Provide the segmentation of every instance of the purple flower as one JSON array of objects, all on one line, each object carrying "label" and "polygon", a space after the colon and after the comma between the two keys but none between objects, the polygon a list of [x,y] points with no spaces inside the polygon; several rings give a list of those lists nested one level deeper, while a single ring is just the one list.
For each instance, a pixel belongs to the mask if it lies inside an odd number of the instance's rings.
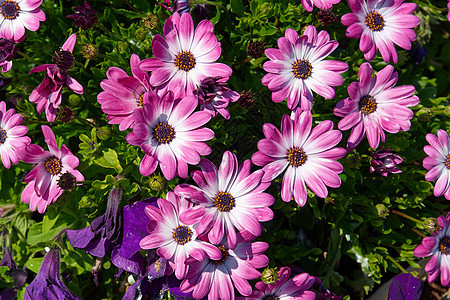
[{"label": "purple flower", "polygon": [[18,291],[25,285],[28,274],[27,270],[22,270],[18,269],[15,261],[14,261],[12,249],[10,246],[6,246],[6,238],[3,239],[2,255],[3,254],[2,260],[0,262],[0,266],[6,266],[10,269],[3,274],[12,277],[14,282],[14,286],[5,289],[0,292],[0,299],[15,299]]},{"label": "purple flower", "polygon": [[221,51],[221,46],[213,32],[213,26],[211,22],[207,20],[201,21],[195,29],[191,15],[187,13],[180,15],[176,12],[165,22],[164,31],[165,38],[157,34],[152,41],[152,51],[156,58],[152,58],[143,60],[140,65],[141,69],[147,71],[152,71],[150,78],[150,84],[158,89],[158,95],[171,90],[174,94],[175,98],[181,98],[187,95],[192,95],[194,90],[200,86],[202,79],[213,76],[220,76],[226,81],[232,72],[231,68],[224,64],[218,63],[213,63],[220,57]]},{"label": "purple flower", "polygon": [[391,283],[389,289],[388,300],[404,300],[406,299],[411,300],[419,300],[424,286],[424,282],[420,279],[415,277],[408,273],[403,273],[396,276]]},{"label": "purple flower", "polygon": [[441,278],[441,285],[449,287],[450,285],[450,213],[448,213],[446,217],[442,216],[438,217],[437,221],[438,223],[438,228],[435,232],[432,237],[426,237],[422,240],[422,244],[417,246],[414,250],[414,255],[417,257],[426,257],[431,256],[431,258],[425,266],[425,270],[428,275],[428,282],[432,282],[436,280],[439,274]]},{"label": "purple flower", "polygon": [[46,75],[41,84],[33,90],[30,96],[30,102],[36,103],[38,113],[41,113],[45,110],[47,121],[52,122],[56,119],[56,109],[60,106],[62,98],[62,87],[66,85],[76,93],[81,94],[83,93],[83,86],[74,79],[69,76],[67,72],[72,66],[75,60],[72,53],[76,40],[76,35],[72,34],[65,42],[59,51],[56,51],[53,60],[56,64],[44,64],[30,70],[30,73],[39,72],[46,72]]},{"label": "purple flower", "polygon": [[230,114],[226,108],[230,102],[236,102],[240,97],[239,93],[231,90],[225,86],[228,84],[219,76],[215,77],[208,77],[202,80],[200,85],[198,89],[193,93],[198,96],[200,105],[200,111],[207,111],[214,117],[219,113],[226,119],[230,119]]},{"label": "purple flower", "polygon": [[75,295],[66,287],[61,279],[60,272],[60,264],[59,251],[55,249],[51,249],[44,258],[38,273],[36,277],[25,290],[24,300],[45,299],[60,299],[75,300],[82,299]]},{"label": "purple flower", "polygon": [[420,24],[420,18],[412,14],[418,4],[412,3],[403,3],[403,0],[390,1],[356,0],[349,0],[350,7],[353,13],[349,13],[342,16],[341,21],[343,25],[348,26],[346,33],[347,37],[352,38],[360,38],[360,49],[364,54],[365,59],[369,61],[373,61],[378,49],[386,63],[390,61],[397,63],[398,58],[394,43],[400,47],[409,50],[411,47],[411,42],[416,39],[416,34],[412,28]]},{"label": "purple flower", "polygon": [[232,249],[236,246],[237,238],[235,227],[242,233],[248,231],[254,236],[260,236],[262,229],[260,222],[268,221],[273,218],[273,211],[269,208],[274,202],[274,198],[270,194],[262,192],[271,184],[262,182],[263,173],[261,170],[251,173],[251,163],[249,159],[239,166],[236,155],[227,150],[223,155],[222,161],[218,171],[214,164],[207,159],[201,161],[200,166],[202,171],[192,171],[191,176],[199,187],[183,184],[176,187],[174,192],[189,199],[198,205],[183,212],[180,216],[181,223],[192,225],[199,222],[196,232],[199,236],[207,234],[209,240],[214,244],[220,243],[223,237],[227,236],[228,245]]},{"label": "purple flower", "polygon": [[316,293],[316,300],[340,300],[344,297],[342,296],[338,296],[326,288],[322,283],[322,282],[319,277],[315,276],[314,275],[315,282],[313,286],[313,288]]},{"label": "purple flower", "polygon": [[371,173],[375,172],[379,172],[381,175],[386,177],[388,174],[388,172],[395,174],[403,172],[396,166],[404,160],[399,156],[393,153],[391,153],[392,149],[386,149],[380,148],[372,153],[372,157],[370,163],[371,163],[370,170]]},{"label": "purple flower", "polygon": [[305,30],[304,35],[300,37],[296,31],[290,28],[286,29],[285,36],[278,39],[278,45],[279,49],[269,48],[265,52],[270,61],[265,62],[263,66],[265,71],[270,72],[262,78],[262,83],[267,86],[272,92],[272,101],[277,102],[284,101],[287,97],[287,105],[289,109],[293,110],[299,105],[304,110],[312,110],[313,99],[312,90],[327,99],[332,99],[335,95],[335,91],[333,87],[342,85],[344,81],[343,77],[339,74],[345,72],[348,68],[347,64],[343,62],[332,60],[323,60],[329,55],[338,47],[338,41],[330,41],[329,35],[326,31],[322,31],[318,34],[315,26],[308,26]]},{"label": "purple flower", "polygon": [[340,187],[341,181],[338,175],[343,169],[341,164],[335,160],[342,158],[347,152],[342,148],[334,148],[340,141],[342,136],[341,132],[333,129],[333,122],[327,120],[322,122],[312,130],[312,116],[310,111],[302,112],[298,107],[291,116],[284,114],[281,125],[281,132],[273,125],[269,123],[264,124],[263,131],[266,138],[258,142],[258,151],[252,157],[253,163],[263,167],[264,174],[263,181],[268,182],[274,179],[286,169],[283,179],[281,194],[283,201],[288,202],[294,199],[299,206],[304,206],[307,199],[306,184],[318,197],[325,198],[328,194],[327,186],[335,188]]},{"label": "purple flower", "polygon": [[149,92],[144,94],[144,102],[149,104],[144,104],[143,109],[136,110],[134,114],[135,125],[132,132],[127,135],[126,140],[132,145],[137,145],[141,147],[145,154],[140,166],[140,171],[142,175],[147,176],[153,173],[159,164],[165,179],[170,180],[174,178],[177,173],[181,178],[186,178],[188,174],[188,164],[194,165],[199,163],[200,159],[200,155],[208,155],[212,150],[203,142],[213,138],[214,132],[208,128],[200,127],[210,120],[211,116],[208,112],[194,112],[198,102],[196,97],[192,96],[188,96],[182,99],[174,99],[172,92],[168,91],[160,97],[155,92]]},{"label": "purple flower", "polygon": [[359,82],[352,82],[347,89],[350,97],[338,102],[334,110],[335,115],[339,116],[344,118],[338,123],[338,128],[343,131],[352,128],[351,133],[347,142],[347,150],[352,151],[362,140],[366,135],[371,148],[378,148],[380,141],[380,136],[383,143],[385,139],[385,131],[392,133],[409,130],[411,124],[409,120],[414,116],[413,112],[408,107],[416,106],[419,102],[419,98],[414,95],[415,89],[413,85],[394,87],[397,82],[398,76],[391,65],[388,65],[372,77],[373,69],[370,63],[366,62],[361,65],[359,72]]},{"label": "purple flower", "polygon": [[423,167],[428,170],[424,178],[428,181],[432,181],[437,180],[434,189],[434,194],[437,198],[442,195],[448,200],[450,200],[450,138],[446,131],[439,129],[436,136],[430,133],[425,136],[430,145],[426,145],[424,148],[425,153],[429,156],[423,160]]},{"label": "purple flower", "polygon": [[17,52],[17,49],[15,44],[10,40],[0,38],[0,67],[2,67],[2,72],[5,73],[9,71],[12,67],[12,60]]},{"label": "purple flower", "polygon": [[18,164],[19,158],[17,154],[20,149],[25,147],[31,143],[31,139],[24,135],[28,132],[28,128],[26,126],[20,125],[23,118],[21,114],[15,112],[15,110],[13,109],[6,110],[6,104],[3,100],[0,103],[0,156],[3,164],[5,168],[9,169],[11,167],[11,163],[14,164]]},{"label": "purple flower", "polygon": [[322,10],[330,9],[333,7],[331,6],[340,2],[340,0],[302,0],[302,5],[306,11],[310,12],[312,11],[314,6],[315,6]]},{"label": "purple flower", "polygon": [[164,7],[173,13],[177,13],[181,15],[185,13],[190,13],[192,12],[196,17],[197,21],[200,21],[206,18],[209,12],[208,5],[204,3],[195,4],[194,3],[195,7],[191,7],[193,4],[190,2],[195,2],[197,1],[187,0],[174,0],[171,8],[170,4],[170,0],[164,0],[165,4],[166,5],[158,3],[160,5]]},{"label": "purple flower", "polygon": [[287,266],[280,269],[278,274],[278,278],[276,282],[272,284],[267,284],[262,281],[256,283],[256,289],[249,296],[244,298],[240,297],[236,299],[241,300],[247,299],[252,300],[276,299],[283,300],[293,299],[302,300],[314,300],[316,297],[314,292],[307,290],[314,284],[315,278],[305,273],[299,274],[290,279],[291,270]]},{"label": "purple flower", "polygon": [[84,30],[86,30],[94,26],[97,22],[97,14],[96,12],[87,1],[84,1],[84,6],[82,5],[75,7],[75,14],[70,15],[66,16],[69,18],[73,18],[74,20],[74,25],[79,26]]}]

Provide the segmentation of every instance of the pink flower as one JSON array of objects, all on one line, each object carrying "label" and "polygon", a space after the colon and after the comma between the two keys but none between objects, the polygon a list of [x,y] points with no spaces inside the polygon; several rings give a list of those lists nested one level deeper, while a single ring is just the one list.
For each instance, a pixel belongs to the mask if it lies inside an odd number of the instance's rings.
[{"label": "pink flower", "polygon": [[420,18],[412,14],[418,4],[412,3],[403,3],[403,0],[384,0],[380,1],[370,0],[349,0],[350,7],[353,13],[349,13],[342,16],[341,21],[343,25],[348,26],[346,33],[347,37],[352,38],[361,38],[360,43],[360,49],[364,54],[366,60],[373,61],[378,49],[387,64],[390,60],[397,64],[398,58],[394,43],[400,47],[407,50],[411,49],[411,42],[416,40],[416,34],[412,28],[420,24]]},{"label": "pink flower", "polygon": [[302,0],[302,5],[306,11],[310,12],[312,11],[314,6],[318,7],[319,9],[324,10],[330,9],[333,7],[331,6],[340,2],[340,0]]},{"label": "pink flower", "polygon": [[168,91],[160,97],[155,92],[148,92],[144,94],[144,104],[143,109],[135,110],[134,117],[135,124],[132,132],[127,135],[126,140],[132,145],[139,145],[145,153],[145,155],[141,162],[140,171],[142,175],[147,176],[153,173],[159,164],[163,174],[167,180],[173,179],[176,173],[181,177],[186,178],[188,174],[188,164],[194,165],[200,163],[200,155],[208,155],[212,150],[203,142],[213,138],[214,132],[210,129],[201,127],[211,119],[211,115],[207,112],[193,112],[198,104],[197,98],[193,96],[188,96],[182,99],[174,99],[172,92]]},{"label": "pink flower", "polygon": [[41,84],[33,90],[30,96],[30,101],[37,104],[37,109],[38,113],[42,113],[45,109],[46,117],[49,122],[54,122],[57,113],[56,110],[60,106],[62,97],[62,88],[65,84],[76,93],[81,94],[83,93],[83,86],[74,79],[69,76],[67,72],[72,66],[75,60],[72,53],[76,40],[76,35],[72,34],[63,45],[59,51],[56,51],[52,59],[56,64],[44,64],[30,70],[30,73],[39,72],[45,72],[47,73]]},{"label": "pink flower", "polygon": [[438,228],[432,237],[426,237],[422,240],[422,244],[417,246],[414,251],[414,255],[417,257],[425,257],[432,256],[425,267],[425,270],[428,275],[428,282],[432,282],[436,280],[439,274],[441,274],[441,284],[444,286],[450,286],[450,213],[445,217],[441,216],[437,219],[438,223]]},{"label": "pink flower", "polygon": [[423,165],[425,169],[429,170],[425,176],[426,181],[432,181],[437,180],[434,190],[434,194],[437,198],[442,195],[448,200],[450,200],[450,139],[448,134],[443,130],[438,130],[437,135],[427,134],[426,138],[430,145],[426,145],[424,148],[425,153],[429,156],[423,160]]},{"label": "pink flower", "polygon": [[304,35],[300,37],[295,30],[288,28],[285,33],[285,37],[278,38],[278,45],[279,49],[269,48],[265,52],[270,61],[265,62],[263,66],[265,71],[270,72],[262,78],[262,83],[267,86],[272,92],[272,101],[277,102],[284,101],[287,97],[287,105],[289,109],[293,110],[300,104],[301,110],[311,110],[313,101],[312,90],[327,99],[334,99],[335,93],[334,86],[339,86],[343,84],[344,80],[340,73],[345,72],[349,67],[343,62],[332,60],[323,60],[335,50],[338,45],[338,41],[330,41],[329,34],[325,31],[321,31],[318,35],[315,26],[308,26],[305,30]]},{"label": "pink flower", "polygon": [[340,142],[342,135],[339,130],[332,130],[334,124],[328,120],[322,122],[312,130],[312,116],[310,111],[303,112],[297,108],[291,117],[284,114],[281,125],[281,132],[273,125],[269,123],[263,124],[263,131],[266,138],[258,142],[258,151],[252,157],[252,163],[263,167],[264,174],[263,181],[269,182],[274,179],[286,169],[286,172],[283,177],[281,195],[283,201],[288,202],[294,199],[299,206],[304,206],[307,199],[306,184],[318,197],[325,198],[328,194],[327,186],[335,188],[340,187],[341,181],[338,174],[343,171],[342,165],[335,160],[342,158],[347,152],[342,148],[332,148]]},{"label": "pink flower", "polygon": [[289,267],[284,267],[279,270],[277,282],[271,284],[267,284],[262,281],[255,284],[256,289],[248,297],[244,298],[238,297],[238,299],[259,300],[270,299],[287,300],[291,299],[304,300],[314,300],[316,296],[313,291],[306,291],[315,283],[315,278],[305,273],[299,274],[290,279],[289,278],[291,271]]},{"label": "pink flower", "polygon": [[268,244],[264,242],[244,242],[243,238],[239,235],[237,245],[234,250],[230,249],[225,241],[217,247],[222,251],[222,256],[220,260],[216,260],[206,259],[202,261],[195,261],[192,257],[187,260],[190,265],[188,273],[186,277],[180,285],[180,289],[184,292],[193,292],[193,298],[200,299],[208,295],[208,299],[212,300],[217,299],[235,299],[234,291],[234,287],[244,296],[251,295],[252,289],[247,280],[255,279],[261,277],[261,273],[255,268],[262,268],[268,264],[268,259],[266,255],[262,254],[268,248]]},{"label": "pink flower", "polygon": [[174,93],[175,98],[181,98],[187,95],[192,95],[194,90],[200,86],[202,79],[211,76],[221,76],[226,81],[232,72],[231,68],[224,64],[218,63],[213,63],[220,57],[221,51],[221,47],[216,37],[212,32],[213,26],[211,22],[207,20],[201,21],[195,30],[191,15],[187,13],[181,15],[174,13],[165,23],[164,30],[165,40],[161,35],[156,35],[152,42],[152,50],[156,58],[152,58],[143,60],[140,65],[141,69],[152,72],[150,76],[150,84],[158,89],[158,95],[168,90]]},{"label": "pink flower", "polygon": [[261,235],[262,227],[259,222],[268,221],[273,218],[273,213],[269,207],[274,203],[274,198],[269,194],[262,192],[271,184],[261,182],[264,173],[260,170],[250,173],[251,162],[247,160],[239,167],[236,155],[226,150],[223,156],[219,170],[207,159],[203,159],[200,164],[201,171],[192,171],[191,176],[199,187],[183,184],[176,187],[174,192],[189,199],[199,205],[184,212],[180,215],[180,220],[186,224],[193,224],[200,222],[197,229],[197,235],[207,235],[209,240],[214,244],[218,244],[226,234],[229,247],[233,249],[237,243],[236,227],[241,233],[248,231],[255,237]]},{"label": "pink flower", "polygon": [[72,154],[68,148],[63,144],[59,149],[56,142],[55,136],[50,127],[43,125],[42,129],[49,151],[44,151],[40,146],[33,144],[21,149],[18,154],[20,159],[28,163],[37,164],[35,168],[30,171],[24,178],[24,182],[28,184],[22,193],[21,198],[22,202],[26,203],[30,203],[30,210],[33,211],[37,206],[39,213],[44,213],[48,205],[57,200],[63,191],[58,185],[58,181],[63,174],[68,173],[72,174],[79,181],[83,181],[84,177],[79,171],[75,169],[79,163],[78,158]]},{"label": "pink flower", "polygon": [[413,117],[413,113],[408,107],[416,106],[419,102],[419,98],[413,95],[416,89],[412,85],[393,87],[397,83],[398,75],[390,64],[372,77],[373,71],[372,66],[366,62],[361,65],[359,72],[359,82],[352,82],[347,89],[350,97],[338,102],[334,110],[334,114],[343,118],[338,125],[339,130],[347,130],[353,127],[347,143],[347,150],[352,151],[362,140],[366,134],[371,149],[379,147],[380,137],[384,143],[385,139],[384,130],[390,133],[395,133],[409,130],[411,124],[409,120]]},{"label": "pink flower", "polygon": [[97,95],[97,99],[101,106],[102,111],[108,115],[107,118],[110,124],[119,124],[119,129],[123,131],[134,126],[134,121],[132,115],[135,109],[142,108],[144,101],[144,93],[150,91],[149,76],[146,72],[142,71],[139,67],[141,60],[136,54],[133,54],[130,59],[130,63],[133,76],[129,76],[126,72],[119,68],[115,67],[110,67],[106,73],[108,78],[102,81],[100,85],[104,91]]},{"label": "pink flower", "polygon": [[43,11],[37,8],[42,4],[42,0],[4,0],[0,5],[0,37],[18,42],[23,40],[26,28],[31,31],[35,31],[40,27],[39,21],[45,21],[45,15]]},{"label": "pink flower", "polygon": [[30,138],[24,135],[29,131],[27,127],[22,125],[18,125],[22,122],[22,114],[16,113],[14,109],[10,109],[6,111],[6,103],[2,100],[0,103],[0,156],[3,164],[8,170],[11,166],[11,163],[18,164],[19,160],[17,153],[18,150],[25,147],[32,142],[31,141]]},{"label": "pink flower", "polygon": [[197,239],[196,226],[188,225],[179,220],[179,215],[183,212],[192,207],[192,203],[187,200],[183,197],[176,196],[172,191],[167,194],[167,200],[163,199],[157,199],[159,209],[150,205],[145,207],[145,211],[150,220],[146,228],[150,234],[145,237],[141,240],[140,245],[143,249],[151,249],[158,248],[157,253],[160,257],[168,260],[171,271],[165,274],[170,275],[175,269],[175,274],[178,279],[184,279],[188,270],[188,266],[184,263],[190,255],[200,262],[209,257],[218,261],[222,256],[221,251],[211,244]]}]

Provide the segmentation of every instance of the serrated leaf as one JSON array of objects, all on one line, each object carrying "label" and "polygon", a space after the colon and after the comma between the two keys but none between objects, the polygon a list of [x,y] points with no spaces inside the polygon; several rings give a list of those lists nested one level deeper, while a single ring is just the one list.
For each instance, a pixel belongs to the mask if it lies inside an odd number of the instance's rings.
[{"label": "serrated leaf", "polygon": [[117,173],[121,173],[123,169],[121,165],[120,164],[117,153],[115,150],[108,148],[108,150],[106,151],[102,151],[103,155],[103,156],[99,158],[94,160],[95,163],[103,167],[107,168],[111,168],[115,169]]},{"label": "serrated leaf", "polygon": [[113,176],[111,175],[107,175],[103,181],[97,180],[93,181],[91,185],[95,188],[102,190],[107,188],[113,185],[115,180]]}]

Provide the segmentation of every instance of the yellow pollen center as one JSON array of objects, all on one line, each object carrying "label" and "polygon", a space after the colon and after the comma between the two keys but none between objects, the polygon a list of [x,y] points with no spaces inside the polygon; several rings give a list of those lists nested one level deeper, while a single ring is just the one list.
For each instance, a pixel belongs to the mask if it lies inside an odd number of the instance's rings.
[{"label": "yellow pollen center", "polygon": [[137,101],[138,108],[142,108],[144,103],[144,94],[142,94]]},{"label": "yellow pollen center", "polygon": [[154,128],[153,134],[154,138],[160,143],[165,144],[169,143],[173,140],[175,136],[175,132],[172,126],[168,125],[167,123],[161,122]]},{"label": "yellow pollen center", "polygon": [[448,169],[450,170],[450,152],[446,157],[445,159],[444,166]]},{"label": "yellow pollen center", "polygon": [[187,72],[194,68],[196,61],[193,55],[188,51],[181,51],[175,58],[175,66],[176,66],[181,70],[183,70]]},{"label": "yellow pollen center", "polygon": [[20,8],[16,2],[12,0],[5,0],[0,6],[0,14],[6,19],[15,19],[17,18],[19,14]]},{"label": "yellow pollen center", "polygon": [[365,21],[366,25],[373,31],[381,31],[384,27],[385,22],[384,19],[379,13],[375,12],[371,12],[366,16]]},{"label": "yellow pollen center", "polygon": [[367,95],[360,99],[358,106],[359,109],[364,115],[368,115],[376,111],[377,107],[377,105],[376,101],[373,96]]},{"label": "yellow pollen center", "polygon": [[52,175],[55,175],[60,173],[62,169],[61,162],[58,158],[54,157],[49,157],[45,163],[45,167],[46,171]]},{"label": "yellow pollen center", "polygon": [[190,241],[193,233],[187,226],[181,225],[174,229],[174,230],[172,235],[174,240],[178,243],[178,244],[183,245]]},{"label": "yellow pollen center", "polygon": [[309,61],[305,60],[301,59],[303,60],[299,60],[292,65],[293,71],[295,77],[301,79],[305,79],[311,76],[312,70],[312,66]]},{"label": "yellow pollen center", "polygon": [[304,164],[307,160],[307,156],[303,149],[296,147],[294,147],[287,151],[287,160],[291,166],[296,167],[298,167]]},{"label": "yellow pollen center", "polygon": [[235,208],[235,200],[233,196],[226,192],[218,192],[214,198],[213,197],[214,203],[214,205],[219,211],[224,212],[228,212],[233,209],[234,206]]},{"label": "yellow pollen center", "polygon": [[7,138],[7,135],[6,130],[5,130],[1,128],[0,129],[0,145],[4,144]]},{"label": "yellow pollen center", "polygon": [[450,237],[445,237],[441,239],[439,243],[439,249],[442,254],[450,254]]},{"label": "yellow pollen center", "polygon": [[221,251],[222,255],[221,259],[219,260],[211,260],[210,258],[210,262],[214,263],[215,265],[219,265],[223,264],[226,260],[228,258],[229,254],[227,250],[224,246],[220,245],[216,247]]}]

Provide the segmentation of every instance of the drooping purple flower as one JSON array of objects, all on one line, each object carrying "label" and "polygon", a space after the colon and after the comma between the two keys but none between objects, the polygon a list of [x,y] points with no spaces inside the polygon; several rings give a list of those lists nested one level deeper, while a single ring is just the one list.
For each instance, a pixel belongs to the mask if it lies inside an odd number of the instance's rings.
[{"label": "drooping purple flower", "polygon": [[411,42],[416,40],[416,34],[412,28],[420,24],[420,18],[412,14],[418,4],[412,3],[403,3],[403,0],[390,1],[356,0],[348,0],[352,13],[345,14],[341,19],[342,24],[348,27],[346,33],[347,37],[352,38],[361,38],[359,46],[366,60],[373,61],[379,49],[383,59],[387,63],[390,61],[397,64],[398,56],[394,44],[397,44],[401,48],[409,50],[411,47]]},{"label": "drooping purple flower", "polygon": [[404,161],[402,158],[396,154],[392,153],[392,149],[385,149],[381,148],[373,152],[371,156],[372,157],[370,163],[371,163],[370,170],[371,173],[375,172],[379,172],[383,176],[387,177],[389,172],[395,174],[403,172],[397,168],[397,165]]},{"label": "drooping purple flower", "polygon": [[333,7],[331,6],[340,2],[340,0],[302,0],[302,5],[306,11],[310,12],[312,11],[314,6],[315,6],[322,10],[330,9]]},{"label": "drooping purple flower", "polygon": [[314,275],[315,282],[313,286],[313,290],[315,291],[316,295],[316,300],[340,300],[343,298],[342,294],[341,296],[337,296],[336,294],[332,292],[323,285],[322,282],[319,277],[315,276]]},{"label": "drooping purple flower", "polygon": [[419,300],[421,296],[424,285],[424,282],[420,279],[413,276],[409,273],[403,273],[396,276],[391,283],[389,289],[388,300]]},{"label": "drooping purple flower", "polygon": [[[191,13],[196,16],[196,20],[199,21],[206,19],[209,12],[208,5],[204,3],[196,3],[196,1],[188,0],[173,0],[172,6],[170,6],[170,0],[164,0],[164,4],[159,4],[167,9],[173,13],[177,13],[181,15],[185,13]],[[193,7],[191,6],[196,5]]]},{"label": "drooping purple flower", "polygon": [[0,38],[0,67],[2,68],[2,72],[5,73],[9,71],[12,67],[12,60],[17,52],[17,49],[15,43],[10,40],[4,39],[5,38]]},{"label": "drooping purple flower", "polygon": [[56,249],[51,249],[44,258],[38,273],[36,277],[25,290],[24,300],[47,299],[81,300],[82,299],[71,292],[64,284],[60,275],[60,264],[59,251]]},{"label": "drooping purple flower", "polygon": [[18,291],[25,285],[28,274],[27,270],[22,270],[17,268],[17,264],[14,260],[13,254],[11,246],[6,246],[6,237],[3,240],[2,252],[3,256],[0,262],[0,266],[6,266],[10,269],[4,273],[7,276],[11,276],[14,282],[14,286],[6,288],[0,292],[0,299],[15,299]]},{"label": "drooping purple flower", "polygon": [[330,40],[329,34],[325,31],[318,33],[314,26],[308,26],[305,30],[304,35],[300,37],[296,31],[290,28],[286,29],[285,36],[278,39],[278,45],[279,49],[270,48],[265,51],[270,61],[265,62],[263,66],[265,71],[269,73],[262,78],[262,83],[267,86],[272,92],[272,100],[275,102],[280,102],[287,99],[287,105],[289,109],[293,110],[299,105],[304,110],[312,110],[313,99],[312,90],[327,99],[332,99],[335,95],[334,87],[342,85],[345,79],[339,74],[344,72],[348,69],[348,65],[343,62],[332,60],[325,60],[338,46],[338,42]]},{"label": "drooping purple flower", "polygon": [[87,1],[84,1],[84,5],[82,5],[75,7],[75,14],[69,15],[66,17],[74,19],[74,25],[80,27],[84,30],[86,30],[94,26],[97,22],[97,13]]}]

